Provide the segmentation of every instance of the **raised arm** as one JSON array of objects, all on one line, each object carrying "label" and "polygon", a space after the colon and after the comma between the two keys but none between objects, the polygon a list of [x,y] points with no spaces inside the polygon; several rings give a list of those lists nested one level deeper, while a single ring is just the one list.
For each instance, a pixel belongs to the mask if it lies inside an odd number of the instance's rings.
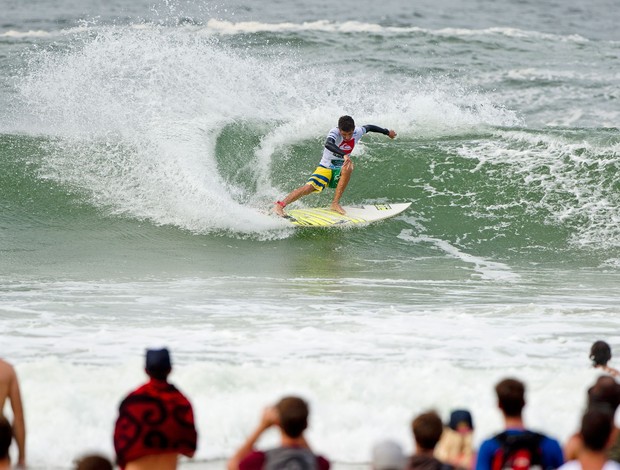
[{"label": "raised arm", "polygon": [[386,135],[392,139],[397,135],[395,131],[394,130],[390,130],[386,128],[382,128],[371,124],[367,124],[367,125],[362,126],[366,131],[367,132],[371,132],[380,133]]},{"label": "raised arm", "polygon": [[278,415],[274,407],[269,407],[264,410],[259,424],[246,440],[244,443],[229,460],[227,466],[228,470],[238,470],[240,462],[252,452],[256,443],[265,430],[276,424],[278,421]]}]

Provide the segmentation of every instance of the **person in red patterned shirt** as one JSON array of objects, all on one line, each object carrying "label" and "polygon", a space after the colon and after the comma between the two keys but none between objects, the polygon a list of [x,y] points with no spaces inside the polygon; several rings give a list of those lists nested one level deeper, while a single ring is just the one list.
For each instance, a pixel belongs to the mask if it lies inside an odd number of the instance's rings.
[{"label": "person in red patterned shirt", "polygon": [[114,444],[118,465],[124,470],[176,470],[178,455],[193,456],[197,446],[197,432],[195,426],[192,406],[188,399],[173,385],[166,380],[172,369],[169,352],[165,349],[147,349],[145,371],[151,380],[132,392],[121,402],[114,432]]}]

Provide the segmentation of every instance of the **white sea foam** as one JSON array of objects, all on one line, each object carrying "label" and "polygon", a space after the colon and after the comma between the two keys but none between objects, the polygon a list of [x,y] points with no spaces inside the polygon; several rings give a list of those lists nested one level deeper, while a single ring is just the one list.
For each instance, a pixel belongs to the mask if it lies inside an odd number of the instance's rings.
[{"label": "white sea foam", "polygon": [[580,42],[588,42],[588,39],[576,34],[570,35],[561,35],[545,33],[537,31],[531,31],[507,27],[491,27],[493,28],[477,29],[453,28],[445,28],[436,31],[437,34],[447,35],[466,36],[501,35],[514,38],[524,38],[539,39],[555,41]]},{"label": "white sea foam", "polygon": [[18,31],[14,30],[11,30],[0,33],[0,37],[9,38],[37,38],[48,37],[54,34],[48,31],[40,30]]},{"label": "white sea foam", "polygon": [[57,30],[26,30],[28,31],[11,30],[5,31],[0,33],[0,38],[13,39],[50,39],[62,36],[71,36],[92,31],[94,27],[85,25],[76,27]]},{"label": "white sea foam", "polygon": [[209,19],[206,24],[206,31],[222,34],[247,34],[263,32],[279,33],[284,32],[317,31],[324,32],[386,34],[426,34],[440,36],[495,36],[499,35],[514,38],[530,38],[557,41],[586,42],[589,40],[577,34],[569,35],[560,35],[523,30],[517,28],[499,27],[480,29],[458,28],[450,28],[430,29],[413,26],[409,27],[399,26],[385,26],[377,24],[354,21],[334,22],[327,20],[310,21],[299,23],[286,22],[280,23],[267,23],[255,21],[237,22]]},{"label": "white sea foam", "polygon": [[[381,33],[392,30],[379,25],[354,21],[348,21],[336,23],[326,20],[298,23],[287,22],[279,23],[267,23],[254,21],[242,22],[234,22],[211,19],[206,22],[206,31],[222,34],[243,34],[263,32],[271,32],[275,33],[309,31],[334,32],[375,33]],[[402,31],[414,31],[414,28],[403,28]]]},{"label": "white sea foam", "polygon": [[[509,27],[471,28],[440,28],[434,29],[415,26],[389,26],[373,23],[349,20],[336,22],[326,19],[311,21],[270,23],[258,21],[231,21],[212,18],[206,20],[204,24],[186,24],[180,27],[176,25],[172,27],[150,22],[133,23],[127,26],[132,29],[166,31],[172,29],[185,31],[190,34],[215,35],[229,35],[262,33],[313,32],[391,35],[407,35],[416,34],[449,37],[470,37],[501,36],[520,39],[537,39],[556,42],[566,42],[587,43],[588,39],[578,34],[560,35]],[[64,36],[87,32],[92,34],[96,34],[106,29],[107,25],[101,25],[94,21],[87,22],[83,20],[83,25],[77,27],[54,30],[30,30],[26,31],[10,30],[0,33],[0,37],[13,38],[47,38],[55,36]]]}]

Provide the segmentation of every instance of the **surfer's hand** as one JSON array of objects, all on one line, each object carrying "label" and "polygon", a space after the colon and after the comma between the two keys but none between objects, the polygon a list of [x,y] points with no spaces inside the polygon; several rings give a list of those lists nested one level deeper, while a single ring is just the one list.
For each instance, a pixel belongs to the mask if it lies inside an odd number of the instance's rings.
[{"label": "surfer's hand", "polygon": [[394,139],[397,135],[397,133],[393,130],[389,130],[389,134],[388,135],[390,139]]},{"label": "surfer's hand", "polygon": [[349,157],[348,154],[346,157],[345,155],[345,160],[343,165],[343,169],[348,169],[353,170],[354,168],[353,162],[352,161]]}]

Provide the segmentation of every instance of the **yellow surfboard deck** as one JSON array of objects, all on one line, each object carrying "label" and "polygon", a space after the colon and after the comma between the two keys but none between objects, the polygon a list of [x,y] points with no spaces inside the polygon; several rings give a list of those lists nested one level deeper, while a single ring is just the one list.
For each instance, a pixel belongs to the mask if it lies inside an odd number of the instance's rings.
[{"label": "yellow surfboard deck", "polygon": [[358,206],[342,206],[346,213],[342,215],[327,208],[317,208],[297,209],[287,210],[287,215],[286,220],[295,226],[302,227],[319,227],[348,226],[365,224],[392,217],[401,213],[409,207],[412,203],[398,203],[396,204],[373,204]]}]

